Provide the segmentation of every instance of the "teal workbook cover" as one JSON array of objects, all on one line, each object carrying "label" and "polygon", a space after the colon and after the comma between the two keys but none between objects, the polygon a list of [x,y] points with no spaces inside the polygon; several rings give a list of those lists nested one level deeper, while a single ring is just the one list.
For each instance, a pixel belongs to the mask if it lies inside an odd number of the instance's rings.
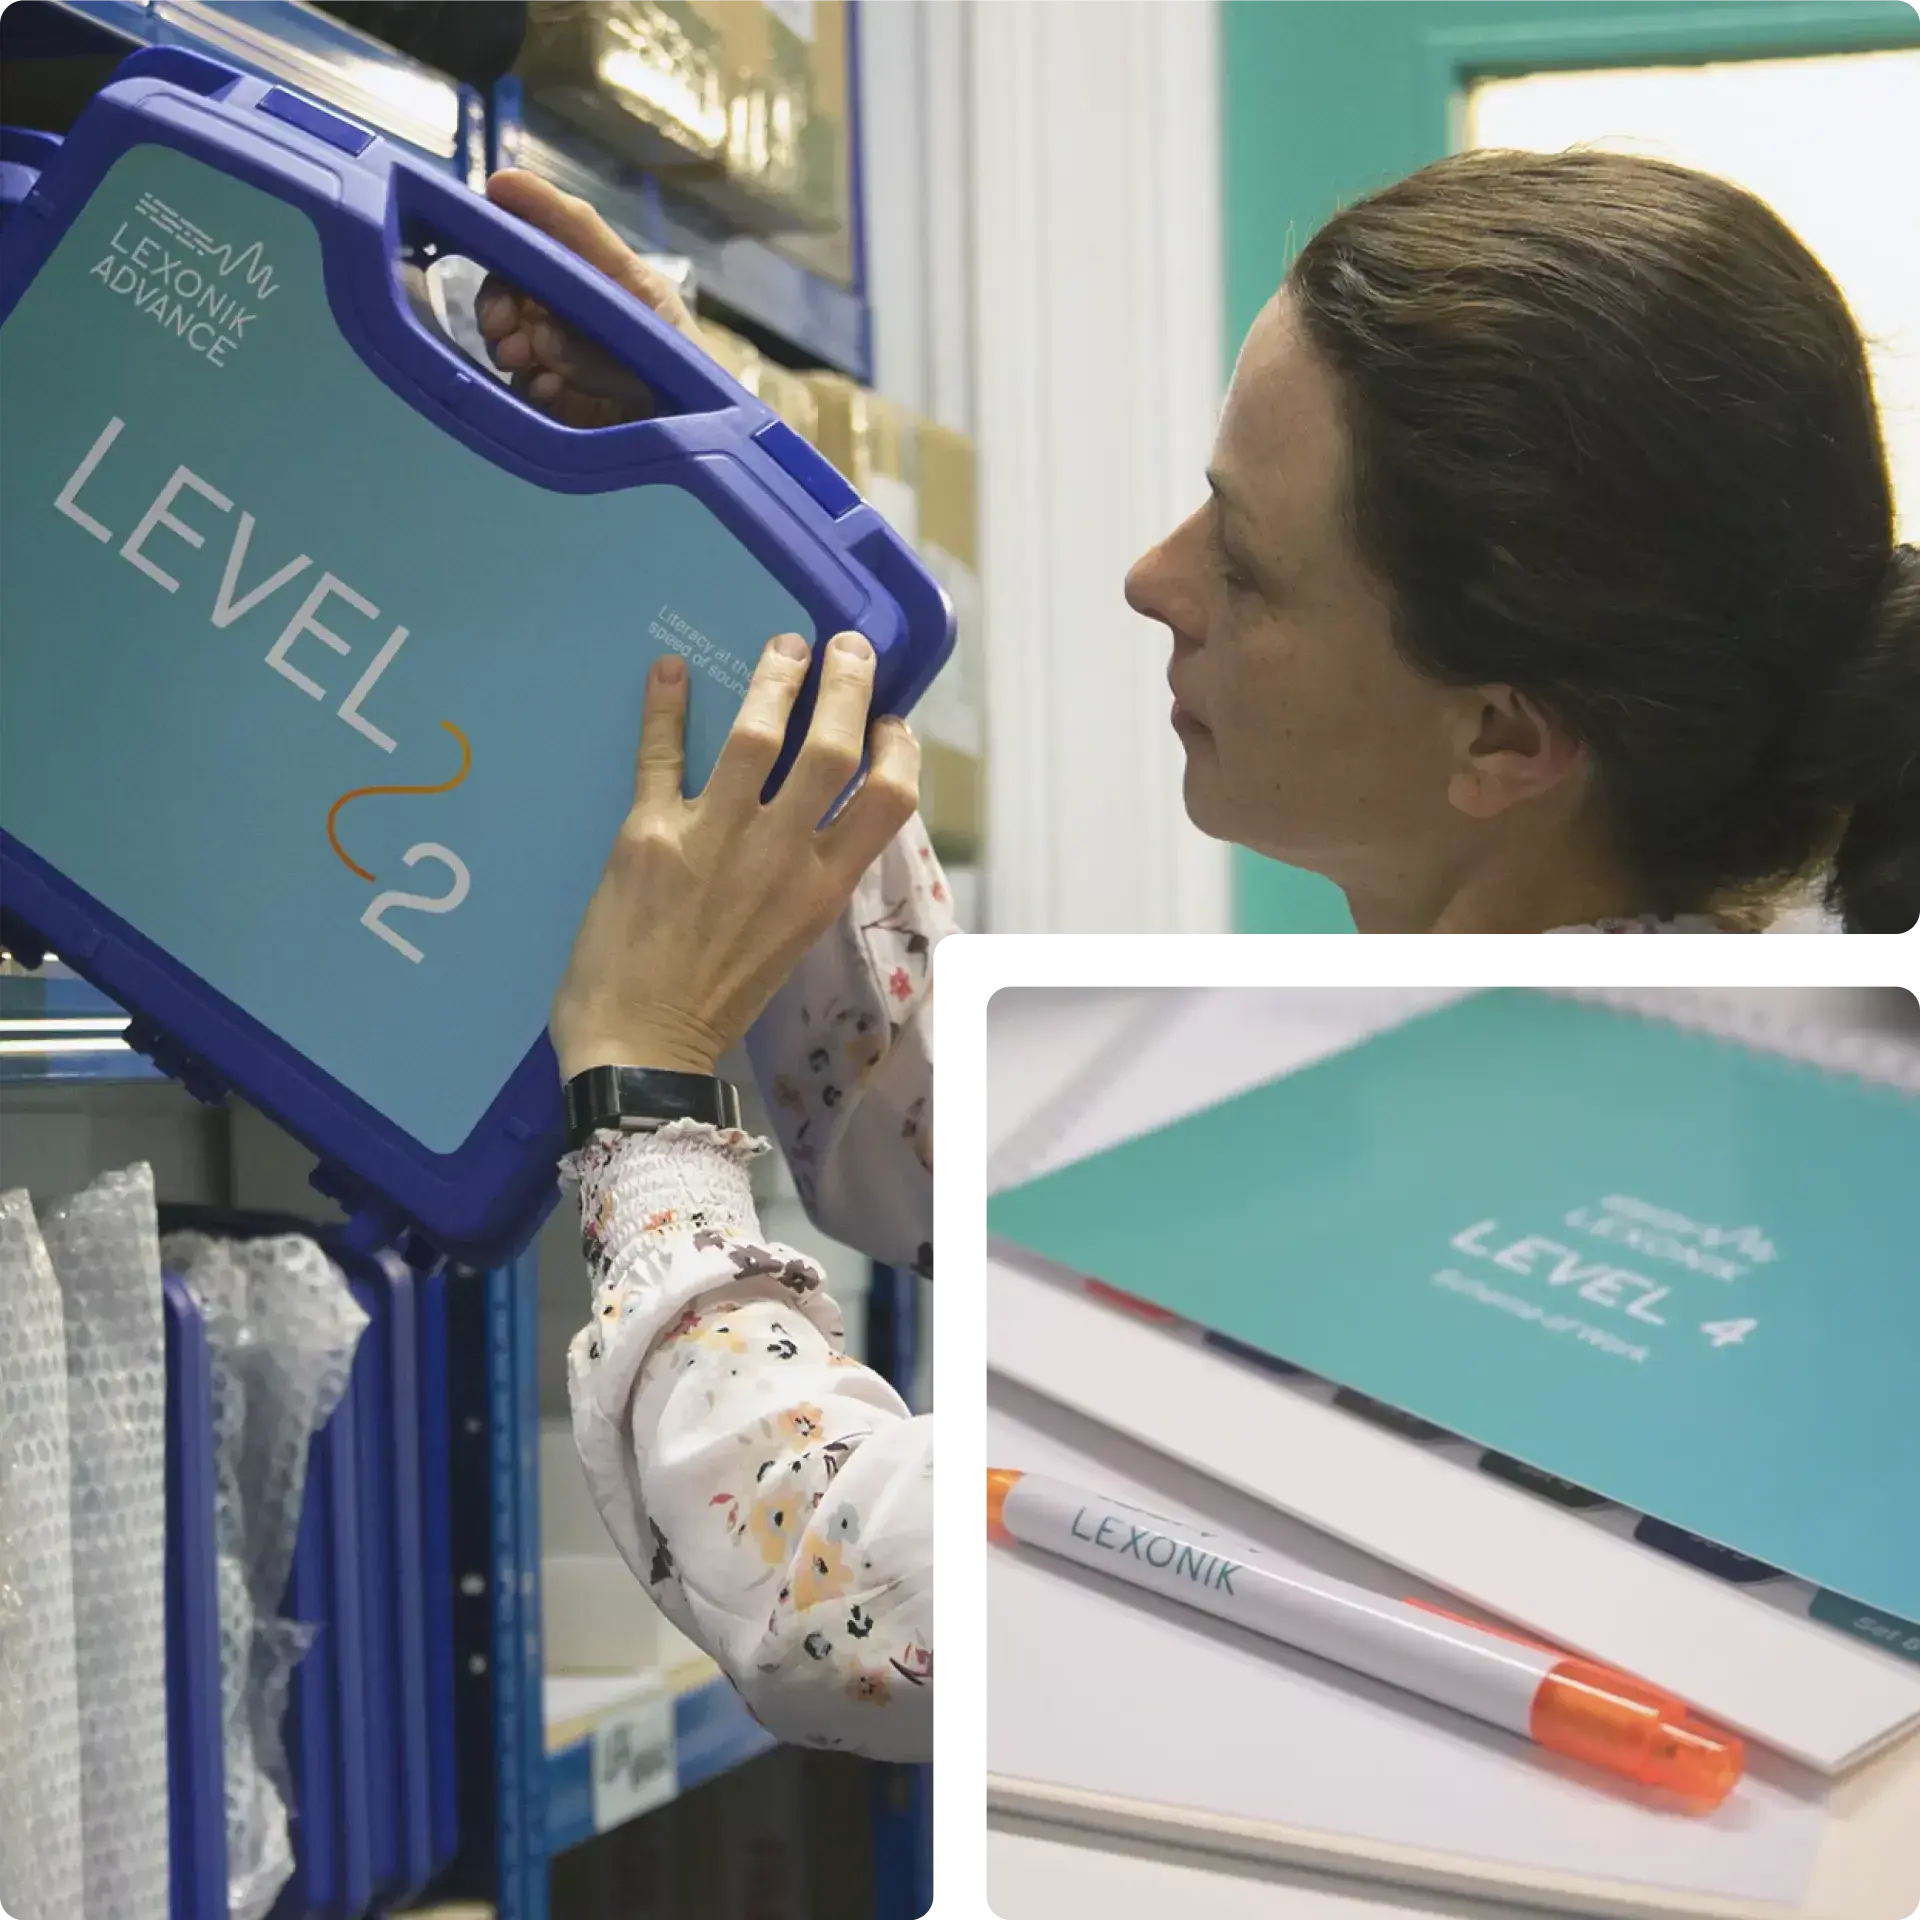
[{"label": "teal workbook cover", "polygon": [[1501,990],[1455,1003],[1295,1073],[992,1198],[991,1235],[1635,1509],[1910,1621],[1920,1608],[1920,1097],[1636,1013],[1542,993]]}]

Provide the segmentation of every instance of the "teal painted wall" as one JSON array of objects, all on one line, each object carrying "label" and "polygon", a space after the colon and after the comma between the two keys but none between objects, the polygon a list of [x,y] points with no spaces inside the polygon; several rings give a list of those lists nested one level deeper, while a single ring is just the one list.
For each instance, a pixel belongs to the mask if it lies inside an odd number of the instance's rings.
[{"label": "teal painted wall", "polygon": [[[1880,4],[1747,4],[1742,0],[1311,0],[1224,0],[1222,26],[1225,307],[1230,358],[1279,283],[1291,253],[1341,204],[1436,159],[1452,148],[1451,116],[1462,75],[1568,67],[1681,62],[1920,44],[1920,13],[1896,0]],[[1350,932],[1352,924],[1338,890],[1320,878],[1235,850],[1236,925],[1244,932]]]}]

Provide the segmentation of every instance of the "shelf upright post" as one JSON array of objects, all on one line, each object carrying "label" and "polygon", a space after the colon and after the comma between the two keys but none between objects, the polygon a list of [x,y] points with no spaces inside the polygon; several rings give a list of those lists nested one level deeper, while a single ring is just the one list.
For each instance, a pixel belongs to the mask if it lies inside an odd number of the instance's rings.
[{"label": "shelf upright post", "polygon": [[[931,1766],[882,1765],[875,1768],[872,1810],[874,1854],[875,1920],[917,1920],[932,1907]],[[918,1276],[908,1271],[875,1265],[867,1303],[867,1351],[870,1361],[911,1404],[921,1337]]]},{"label": "shelf upright post", "polygon": [[537,1363],[538,1258],[531,1250],[509,1265],[487,1274],[490,1492],[492,1509],[492,1648],[497,1884],[498,1920],[547,1920],[546,1785],[539,1577],[540,1549],[538,1504],[539,1422]]}]

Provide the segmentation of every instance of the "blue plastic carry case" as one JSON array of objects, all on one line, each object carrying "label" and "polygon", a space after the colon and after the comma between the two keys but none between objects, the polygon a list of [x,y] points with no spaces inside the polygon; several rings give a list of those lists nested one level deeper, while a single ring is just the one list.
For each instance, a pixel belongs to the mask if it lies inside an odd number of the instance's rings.
[{"label": "blue plastic carry case", "polygon": [[[357,1216],[357,1244],[401,1244],[409,1229],[470,1265],[498,1265],[529,1240],[552,1201],[562,1118],[545,1017],[572,935],[627,803],[646,668],[666,648],[692,663],[689,781],[705,780],[757,654],[773,632],[861,629],[876,646],[879,710],[909,709],[951,649],[951,611],[909,549],[818,455],[688,342],[611,283],[464,188],[302,96],[176,49],[136,53],[87,109],[0,236],[0,395],[10,443],[0,478],[0,615],[7,697],[0,712],[0,891],[16,949],[50,948],[136,1016],[128,1038],[206,1096],[237,1089],[319,1155],[318,1183]],[[401,290],[396,262],[438,249],[471,255],[535,294],[647,381],[657,417],[592,432],[550,422],[422,323]]]},{"label": "blue plastic carry case", "polygon": [[292,1757],[295,1873],[274,1908],[274,1920],[360,1920],[374,1899],[368,1745],[362,1516],[358,1476],[358,1412],[356,1388],[351,1384],[312,1446],[301,1526],[289,1586],[287,1612],[316,1629],[312,1647],[295,1670],[290,1706],[289,1744]]},{"label": "blue plastic carry case", "polygon": [[384,1904],[399,1904],[421,1891],[433,1872],[424,1603],[421,1588],[418,1376],[413,1276],[389,1255],[390,1267],[353,1278],[353,1295],[369,1318],[354,1364],[353,1389],[358,1429],[362,1581],[372,1867],[376,1897]]},{"label": "blue plastic carry case", "polygon": [[0,228],[4,225],[14,211],[29,195],[37,183],[40,172],[60,149],[61,141],[57,135],[19,128],[0,126]]},{"label": "blue plastic carry case", "polygon": [[172,1920],[225,1920],[228,1910],[223,1687],[220,1663],[219,1579],[215,1513],[214,1415],[211,1364],[204,1323],[191,1293],[178,1275],[162,1274],[166,1364],[166,1557],[168,1770]]}]

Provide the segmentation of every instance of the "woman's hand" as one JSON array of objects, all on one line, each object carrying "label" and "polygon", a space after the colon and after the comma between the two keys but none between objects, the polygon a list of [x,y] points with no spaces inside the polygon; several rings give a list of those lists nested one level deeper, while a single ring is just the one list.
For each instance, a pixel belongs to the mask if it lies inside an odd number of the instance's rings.
[{"label": "woman's hand", "polygon": [[809,649],[798,636],[781,636],[767,647],[705,791],[691,801],[682,795],[688,668],[679,655],[665,654],[649,676],[633,803],[584,918],[552,1010],[551,1033],[564,1079],[597,1065],[625,1065],[712,1074],[719,1056],[739,1041],[803,955],[843,909],[864,872],[911,817],[917,804],[919,750],[904,722],[889,717],[873,722],[867,778],[827,825],[819,825],[859,767],[873,685],[874,651],[862,636],[843,633],[828,645],[815,711],[802,750],[771,803],[760,800],[809,665]]},{"label": "woman's hand", "polygon": [[[511,376],[514,391],[571,427],[593,429],[651,416],[656,406],[647,386],[595,344],[553,317],[546,308],[497,276],[489,274],[475,300],[475,316],[497,368]],[[539,176],[507,169],[488,178],[487,198],[576,254],[697,343],[699,330],[677,287],[624,243],[587,201],[565,194]]]}]

